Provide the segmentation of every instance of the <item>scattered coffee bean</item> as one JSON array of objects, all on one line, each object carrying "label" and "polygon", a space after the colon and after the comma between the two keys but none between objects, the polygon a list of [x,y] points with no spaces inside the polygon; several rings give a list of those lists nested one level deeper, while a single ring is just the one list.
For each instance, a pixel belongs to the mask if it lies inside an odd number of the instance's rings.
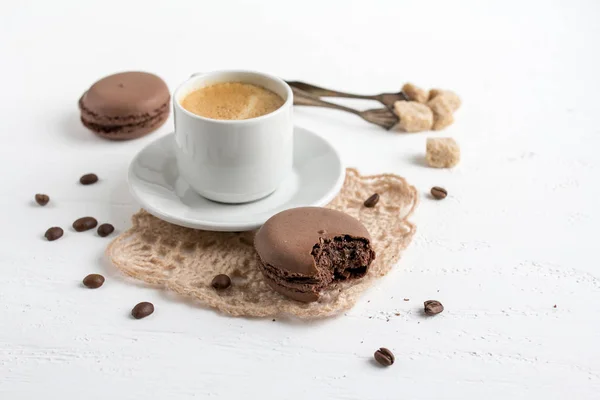
[{"label": "scattered coffee bean", "polygon": [[86,231],[92,229],[96,227],[98,223],[96,219],[92,217],[83,217],[78,219],[74,222],[72,226],[77,232],[81,232]]},{"label": "scattered coffee bean", "polygon": [[435,186],[431,188],[431,194],[435,199],[439,200],[444,199],[447,195],[448,194],[446,189],[443,189],[445,188]]},{"label": "scattered coffee bean", "polygon": [[98,177],[96,174],[90,173],[91,174],[86,174],[80,177],[80,183],[84,185],[88,185],[96,183],[98,181]]},{"label": "scattered coffee bean", "polygon": [[372,195],[369,198],[364,201],[364,206],[370,208],[374,207],[378,202],[380,197],[379,194],[376,193]]},{"label": "scattered coffee bean", "polygon": [[85,286],[89,288],[94,289],[101,287],[105,281],[105,279],[102,275],[98,274],[90,274],[85,277],[82,282]]},{"label": "scattered coffee bean", "polygon": [[114,226],[110,224],[106,223],[104,223],[99,226],[97,230],[98,235],[102,237],[105,237],[109,235],[114,232]]},{"label": "scattered coffee bean", "polygon": [[216,289],[219,290],[227,289],[231,284],[231,280],[230,277],[224,274],[219,274],[214,277],[211,283],[211,286]]},{"label": "scattered coffee bean", "polygon": [[389,366],[393,364],[395,360],[395,358],[393,354],[389,349],[383,347],[379,349],[374,353],[374,357],[377,362],[383,366]]},{"label": "scattered coffee bean", "polygon": [[40,206],[44,206],[48,203],[50,199],[48,195],[42,194],[37,194],[36,193],[35,198],[36,203],[40,205]]},{"label": "scattered coffee bean", "polygon": [[152,303],[148,302],[142,302],[138,304],[132,309],[131,315],[136,319],[141,319],[146,317],[150,315],[154,312],[154,307]]},{"label": "scattered coffee bean", "polygon": [[443,305],[438,301],[434,300],[428,300],[424,302],[424,311],[426,315],[432,316],[441,313],[444,309]]},{"label": "scattered coffee bean", "polygon": [[53,241],[58,239],[63,236],[64,232],[62,228],[58,227],[51,227],[45,232],[45,236],[48,241]]}]

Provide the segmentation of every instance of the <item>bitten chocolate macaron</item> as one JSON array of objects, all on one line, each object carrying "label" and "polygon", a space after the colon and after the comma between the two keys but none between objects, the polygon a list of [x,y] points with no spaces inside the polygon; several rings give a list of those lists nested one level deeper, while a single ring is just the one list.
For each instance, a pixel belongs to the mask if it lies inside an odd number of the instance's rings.
[{"label": "bitten chocolate macaron", "polygon": [[295,300],[306,302],[316,301],[320,298],[321,292],[339,281],[358,279],[365,276],[371,263],[375,258],[375,253],[371,246],[371,239],[368,231],[358,220],[342,212],[330,209],[317,207],[303,207],[283,211],[270,218],[256,234],[254,244],[260,260],[259,265],[267,283],[276,291]]},{"label": "bitten chocolate macaron", "polygon": [[124,72],[108,76],[94,83],[82,96],[79,101],[79,106],[81,113],[81,120],[84,125],[98,135],[108,139],[117,140],[127,140],[141,137],[157,129],[167,120],[170,110],[170,92],[165,82],[156,75],[144,72]]}]

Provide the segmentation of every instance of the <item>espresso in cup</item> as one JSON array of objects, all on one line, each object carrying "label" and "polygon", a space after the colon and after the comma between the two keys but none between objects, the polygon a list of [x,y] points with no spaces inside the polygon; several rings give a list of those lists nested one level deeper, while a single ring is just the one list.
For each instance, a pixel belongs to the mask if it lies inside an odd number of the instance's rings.
[{"label": "espresso in cup", "polygon": [[175,151],[179,176],[198,194],[210,200],[226,203],[243,203],[261,199],[273,193],[292,171],[294,155],[293,94],[291,88],[282,79],[260,72],[229,70],[196,74],[191,77],[176,90],[173,96],[175,131]]},{"label": "espresso in cup", "polygon": [[269,89],[254,84],[239,82],[223,82],[200,88],[186,95],[181,102],[182,107],[193,114],[208,118],[222,120],[242,120],[259,117],[270,113],[281,107],[284,103],[283,98]]}]

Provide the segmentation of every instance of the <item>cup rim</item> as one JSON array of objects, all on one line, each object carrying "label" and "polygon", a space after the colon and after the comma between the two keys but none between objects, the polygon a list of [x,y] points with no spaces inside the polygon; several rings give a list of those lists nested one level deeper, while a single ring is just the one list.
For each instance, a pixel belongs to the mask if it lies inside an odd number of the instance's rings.
[{"label": "cup rim", "polygon": [[[261,121],[282,112],[286,108],[290,106],[293,101],[293,92],[290,86],[282,79],[276,76],[266,73],[250,70],[216,70],[211,72],[194,74],[178,86],[173,93],[173,101],[176,107],[182,112],[188,116],[200,120],[220,124],[245,124]],[[221,74],[226,74],[224,73],[241,74],[251,74],[258,75],[279,83],[286,89],[287,97],[283,104],[277,109],[267,114],[252,118],[237,120],[224,120],[205,117],[192,113],[183,107],[178,100],[179,92],[193,80],[206,78],[212,75]]]}]

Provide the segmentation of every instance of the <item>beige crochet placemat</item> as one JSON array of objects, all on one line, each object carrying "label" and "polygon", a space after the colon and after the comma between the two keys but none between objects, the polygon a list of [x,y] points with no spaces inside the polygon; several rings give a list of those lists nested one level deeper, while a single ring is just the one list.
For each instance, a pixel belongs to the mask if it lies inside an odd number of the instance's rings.
[{"label": "beige crochet placemat", "polygon": [[[415,225],[408,221],[418,202],[417,190],[400,176],[389,174],[362,176],[354,169],[347,169],[345,182],[339,194],[327,207],[342,211],[360,220],[367,228],[371,234],[377,257],[364,278],[356,281],[338,283],[321,296],[319,301],[307,304],[288,299],[273,290],[264,282],[263,277],[257,266],[257,260],[253,245],[254,232],[235,233],[202,231],[177,226],[161,220],[142,210],[133,216],[133,227],[116,238],[107,248],[107,255],[114,265],[126,275],[197,300],[201,304],[234,316],[271,317],[286,314],[308,319],[331,316],[344,311],[353,306],[362,292],[372,284],[374,280],[386,274],[397,262],[403,249],[407,247],[415,232]],[[232,277],[232,286],[224,291],[217,291],[210,286],[214,276],[223,273]],[[374,193],[380,193],[380,200],[374,208],[365,208],[362,202]]]}]

